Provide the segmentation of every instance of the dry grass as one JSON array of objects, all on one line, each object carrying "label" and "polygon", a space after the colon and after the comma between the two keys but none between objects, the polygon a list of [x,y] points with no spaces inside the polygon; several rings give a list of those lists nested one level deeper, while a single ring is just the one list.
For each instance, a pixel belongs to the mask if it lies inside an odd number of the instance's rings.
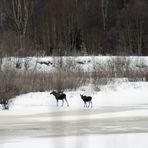
[{"label": "dry grass", "polygon": [[30,92],[45,91],[47,91],[55,89],[60,90],[71,89],[75,89],[82,85],[84,85],[86,81],[87,77],[86,78],[83,74],[79,75],[78,73],[74,73],[72,72],[68,73],[63,71],[60,71],[56,73],[49,73],[51,74],[43,73],[18,73],[14,71],[9,71],[8,73],[0,72],[0,102],[2,102],[2,103],[7,100],[18,95]]}]

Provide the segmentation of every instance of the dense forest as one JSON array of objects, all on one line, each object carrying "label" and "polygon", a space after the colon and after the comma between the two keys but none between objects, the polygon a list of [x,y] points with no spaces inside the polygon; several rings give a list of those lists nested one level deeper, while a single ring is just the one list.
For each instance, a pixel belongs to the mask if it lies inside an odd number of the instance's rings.
[{"label": "dense forest", "polygon": [[0,55],[16,56],[39,55],[100,55],[98,54],[107,55],[148,55],[148,0],[0,0]]}]

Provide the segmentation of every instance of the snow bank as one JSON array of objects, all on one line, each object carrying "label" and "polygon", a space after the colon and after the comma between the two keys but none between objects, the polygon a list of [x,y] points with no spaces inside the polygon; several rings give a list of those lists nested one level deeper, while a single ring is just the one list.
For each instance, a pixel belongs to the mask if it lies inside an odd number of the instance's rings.
[{"label": "snow bank", "polygon": [[[122,62],[128,62],[128,66],[133,69],[142,68],[146,69],[144,68],[148,67],[148,58],[146,55],[145,57],[131,56],[126,57],[122,56],[79,56],[75,57],[73,56],[70,56],[66,57],[35,57],[17,58],[11,57],[3,58],[2,63],[1,70],[4,71],[11,70],[26,71],[33,71],[35,70],[39,72],[55,72],[57,68],[57,67],[62,66],[69,68],[77,69],[81,68],[83,70],[87,72],[92,71],[96,68],[101,66],[102,67],[107,67],[109,63],[115,64],[114,63],[114,61],[118,60]],[[19,67],[18,65],[19,63]]]}]

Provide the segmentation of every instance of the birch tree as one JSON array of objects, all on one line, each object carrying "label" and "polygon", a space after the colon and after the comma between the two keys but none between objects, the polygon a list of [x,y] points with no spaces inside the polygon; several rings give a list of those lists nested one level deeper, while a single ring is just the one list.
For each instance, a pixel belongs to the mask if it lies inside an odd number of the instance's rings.
[{"label": "birch tree", "polygon": [[19,38],[20,49],[25,49],[25,45],[26,35],[27,29],[29,18],[33,4],[33,0],[11,0],[12,6],[12,15],[16,28]]},{"label": "birch tree", "polygon": [[110,0],[101,0],[101,8],[102,12],[103,24],[103,28],[105,32],[107,26],[108,12],[108,8]]}]

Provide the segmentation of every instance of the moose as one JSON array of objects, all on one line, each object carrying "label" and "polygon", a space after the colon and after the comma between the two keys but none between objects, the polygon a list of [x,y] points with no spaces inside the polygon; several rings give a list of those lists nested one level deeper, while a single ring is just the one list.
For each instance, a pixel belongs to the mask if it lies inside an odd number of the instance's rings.
[{"label": "moose", "polygon": [[58,101],[61,100],[62,100],[62,108],[64,104],[64,99],[66,101],[67,105],[68,108],[69,104],[66,98],[66,94],[65,94],[61,91],[53,90],[50,94],[54,95],[57,101],[57,107],[58,105]]},{"label": "moose", "polygon": [[[93,106],[92,101],[92,97],[90,96],[85,96],[80,94],[81,98],[84,102],[84,107],[89,107],[90,107],[90,103],[92,108]],[[87,105],[87,101],[89,103],[88,106]]]}]

